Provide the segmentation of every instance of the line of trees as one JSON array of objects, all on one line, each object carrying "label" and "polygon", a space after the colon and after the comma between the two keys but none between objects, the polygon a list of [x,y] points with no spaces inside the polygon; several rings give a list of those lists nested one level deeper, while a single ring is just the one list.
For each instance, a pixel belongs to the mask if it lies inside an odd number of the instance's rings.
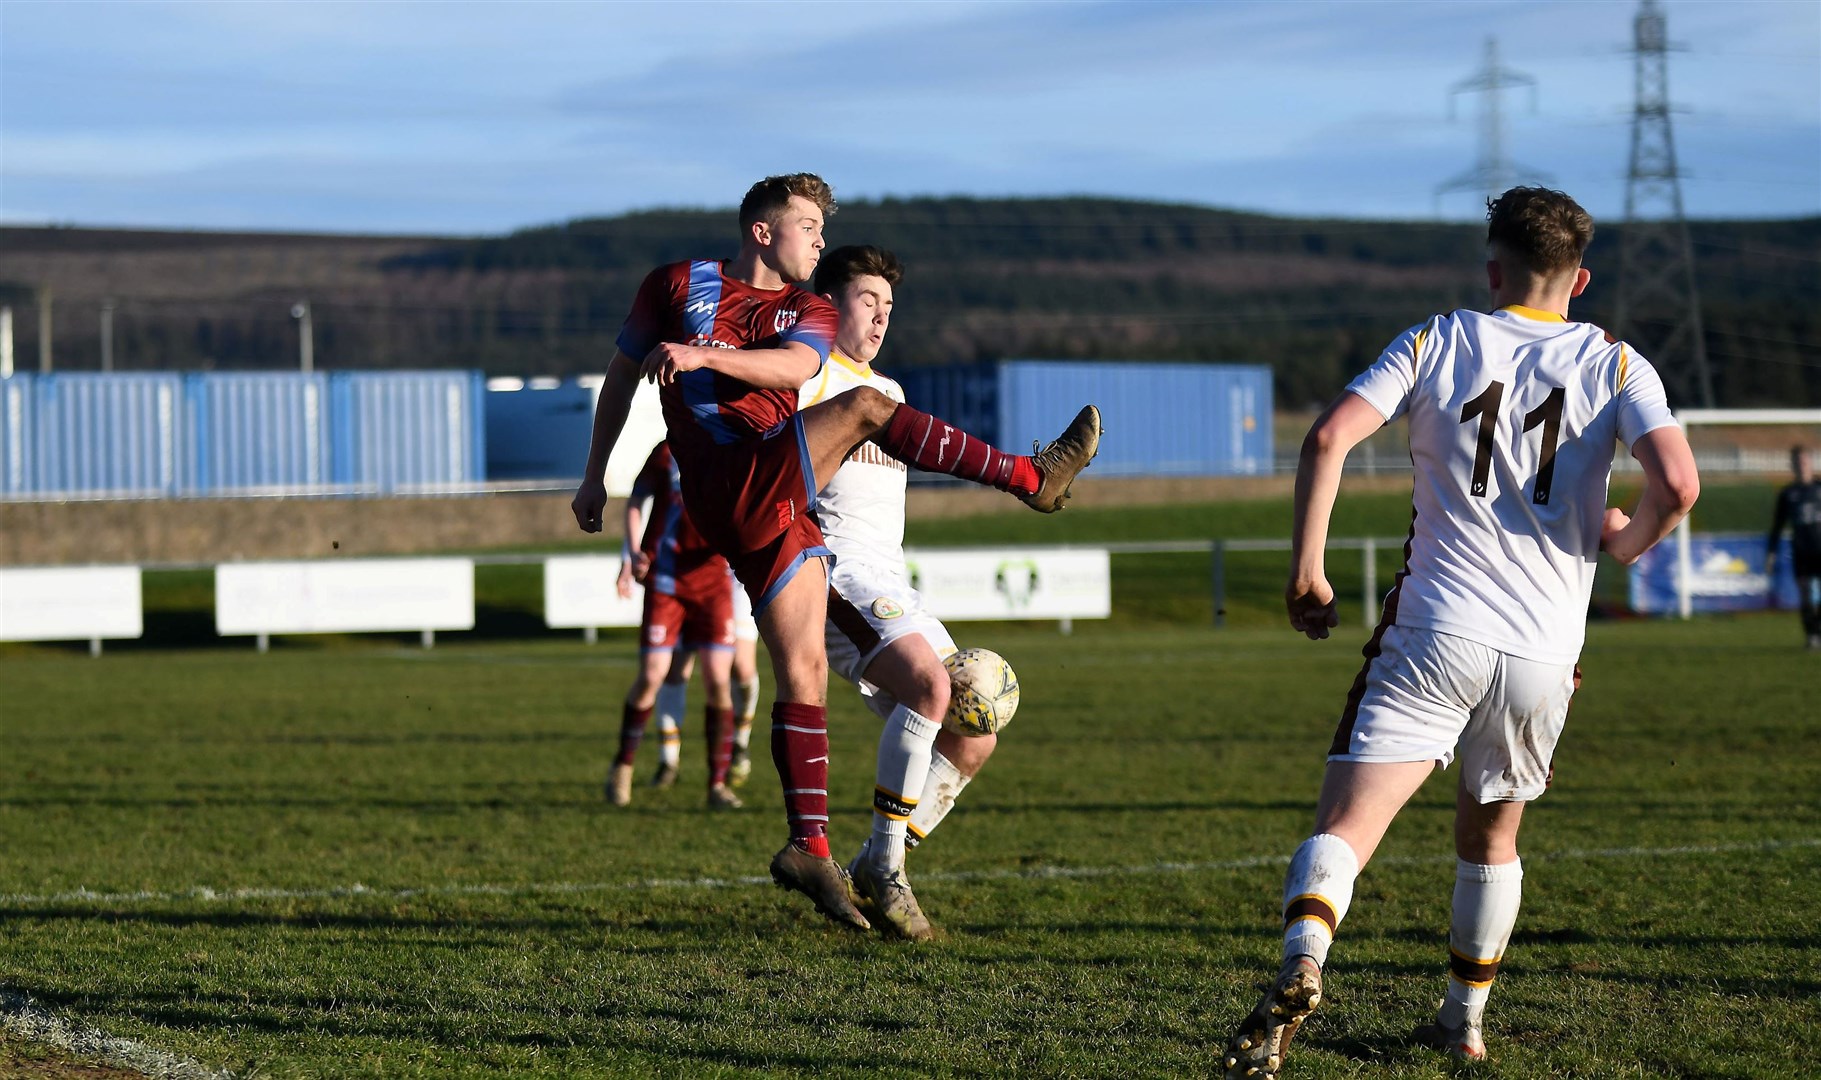
[{"label": "line of trees", "polygon": [[[1484,304],[1482,230],[1470,224],[1287,219],[1187,206],[1076,198],[1012,200],[942,199],[883,200],[842,206],[829,223],[830,243],[869,242],[893,248],[908,264],[887,359],[897,367],[1011,357],[1233,361],[1271,364],[1281,404],[1324,400],[1400,330],[1435,310]],[[92,370],[100,365],[100,304],[111,302],[115,368],[293,368],[299,330],[289,311],[300,298],[311,304],[316,362],[321,367],[476,367],[498,375],[596,372],[606,361],[634,290],[650,267],[676,259],[731,255],[737,240],[730,212],[674,210],[586,220],[471,240],[0,229],[0,304],[12,304],[20,367],[36,365],[35,288],[54,284],[57,366]],[[1821,405],[1821,218],[1772,222],[1698,222],[1693,227],[1710,358],[1721,404]],[[1616,292],[1618,226],[1606,226],[1588,254],[1595,281],[1577,314],[1609,326]]]}]

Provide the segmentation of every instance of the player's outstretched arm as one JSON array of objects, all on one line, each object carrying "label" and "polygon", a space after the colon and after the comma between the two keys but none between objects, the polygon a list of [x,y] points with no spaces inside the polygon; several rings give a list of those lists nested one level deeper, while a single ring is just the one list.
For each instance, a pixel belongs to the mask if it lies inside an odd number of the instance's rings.
[{"label": "player's outstretched arm", "polygon": [[581,529],[589,533],[600,532],[607,497],[604,482],[605,471],[612,451],[623,429],[638,382],[638,363],[617,350],[609,364],[597,403],[589,453],[582,480],[572,503],[572,510]]},{"label": "player's outstretched arm", "polygon": [[1635,440],[1630,451],[1645,471],[1646,482],[1637,506],[1629,517],[1609,511],[1604,525],[1601,548],[1627,566],[1674,530],[1698,499],[1700,485],[1694,457],[1682,429],[1673,425],[1654,429]]},{"label": "player's outstretched arm", "polygon": [[1284,594],[1291,627],[1313,639],[1324,639],[1338,622],[1333,590],[1325,575],[1325,546],[1344,461],[1352,448],[1384,425],[1384,418],[1371,404],[1350,391],[1337,398],[1314,424],[1303,442],[1296,478],[1291,575]]}]

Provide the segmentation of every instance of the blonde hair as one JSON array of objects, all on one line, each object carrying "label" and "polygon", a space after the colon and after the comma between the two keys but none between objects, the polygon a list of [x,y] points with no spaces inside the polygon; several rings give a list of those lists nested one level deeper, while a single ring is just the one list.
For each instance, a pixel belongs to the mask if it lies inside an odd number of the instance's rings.
[{"label": "blonde hair", "polygon": [[825,216],[832,216],[837,209],[831,186],[818,176],[811,173],[794,173],[767,177],[752,186],[743,198],[739,212],[739,223],[743,232],[753,224],[760,221],[775,225],[793,196],[803,198],[815,204]]}]

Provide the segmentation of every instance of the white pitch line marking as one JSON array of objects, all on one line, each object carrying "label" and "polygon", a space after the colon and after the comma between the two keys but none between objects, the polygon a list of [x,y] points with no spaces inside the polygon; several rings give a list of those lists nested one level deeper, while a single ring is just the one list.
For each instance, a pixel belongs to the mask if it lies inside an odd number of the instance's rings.
[{"label": "white pitch line marking", "polygon": [[[0,906],[32,906],[75,903],[116,904],[190,901],[216,903],[249,900],[300,900],[361,898],[399,900],[426,897],[558,895],[696,889],[707,890],[745,888],[772,884],[768,876],[645,879],[623,882],[438,885],[401,888],[377,888],[363,884],[311,889],[197,887],[176,891],[100,892],[82,888],[68,892],[40,894],[0,894]],[[990,881],[1079,879],[1234,871],[1288,864],[1287,856],[1251,856],[1222,861],[1164,862],[1137,865],[1088,867],[1054,866],[920,873],[917,880],[961,883]],[[1527,855],[1530,862],[1647,858],[1783,851],[1821,847],[1821,837],[1741,844],[1576,849]],[[1454,862],[1451,856],[1386,856],[1373,860],[1376,865],[1442,865]]]},{"label": "white pitch line marking", "polygon": [[0,1031],[68,1053],[98,1060],[112,1067],[134,1070],[156,1080],[231,1080],[232,1074],[224,1070],[218,1071],[131,1039],[115,1036],[68,1021],[40,1007],[27,996],[0,986]]}]

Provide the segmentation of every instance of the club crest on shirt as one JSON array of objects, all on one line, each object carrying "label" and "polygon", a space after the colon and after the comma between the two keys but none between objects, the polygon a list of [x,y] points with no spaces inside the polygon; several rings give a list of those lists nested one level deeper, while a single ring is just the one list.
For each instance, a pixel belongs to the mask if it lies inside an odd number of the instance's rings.
[{"label": "club crest on shirt", "polygon": [[903,608],[891,598],[882,596],[875,599],[871,606],[872,613],[877,618],[883,620],[896,619],[904,614]]},{"label": "club crest on shirt", "polygon": [[799,313],[796,309],[781,309],[774,313],[774,330],[780,334],[791,328],[798,321]]}]

